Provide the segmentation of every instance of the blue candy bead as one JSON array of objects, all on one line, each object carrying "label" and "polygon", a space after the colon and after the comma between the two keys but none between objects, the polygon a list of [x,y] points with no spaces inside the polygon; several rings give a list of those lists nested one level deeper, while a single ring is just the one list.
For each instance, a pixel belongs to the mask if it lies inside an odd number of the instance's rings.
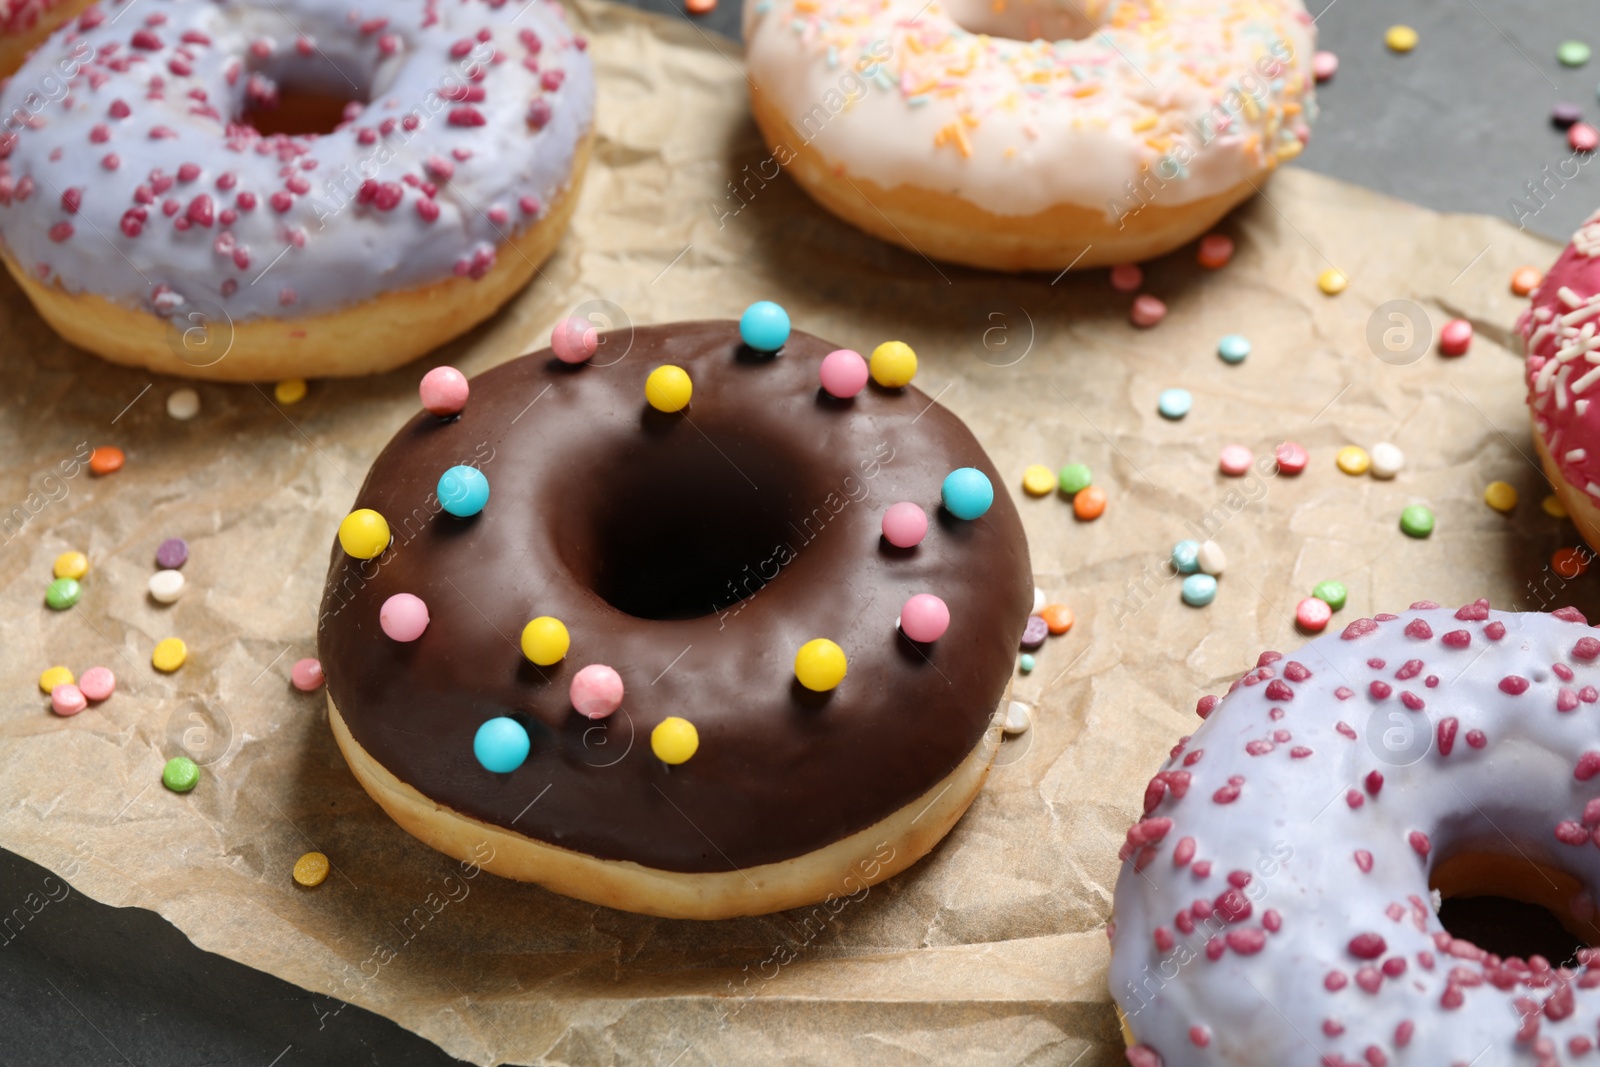
[{"label": "blue candy bead", "polygon": [[1182,584],[1182,598],[1186,604],[1197,607],[1209,605],[1215,599],[1218,583],[1214,577],[1197,572],[1185,578]]},{"label": "blue candy bead", "polygon": [[1236,334],[1228,334],[1219,340],[1217,351],[1220,358],[1233,365],[1242,362],[1250,355],[1252,348],[1250,341],[1242,335]]},{"label": "blue candy bead", "polygon": [[1188,390],[1180,388],[1173,388],[1162,391],[1158,400],[1158,410],[1161,415],[1169,419],[1181,419],[1189,413],[1193,403],[1192,396]]},{"label": "blue candy bead", "polygon": [[437,487],[437,496],[444,510],[457,517],[470,517],[482,511],[489,500],[490,490],[488,481],[481,471],[467,465],[459,465],[449,469],[440,477]]},{"label": "blue candy bead", "polygon": [[943,482],[941,493],[943,505],[955,517],[966,520],[974,520],[985,514],[993,504],[994,494],[992,484],[987,476],[975,468],[966,467],[953,470]]},{"label": "blue candy bead", "polygon": [[740,319],[740,335],[745,344],[756,351],[769,353],[778,351],[789,337],[791,330],[790,318],[782,307],[772,301],[758,301],[747,308]]},{"label": "blue candy bead", "polygon": [[1182,540],[1175,544],[1171,552],[1171,561],[1174,568],[1178,573],[1187,575],[1195,573],[1199,568],[1198,563],[1199,543],[1192,540]]},{"label": "blue candy bead", "polygon": [[477,730],[473,744],[474,755],[484,768],[495,773],[508,773],[515,770],[525,762],[531,747],[529,735],[523,726],[509,717],[498,717],[486,721]]}]

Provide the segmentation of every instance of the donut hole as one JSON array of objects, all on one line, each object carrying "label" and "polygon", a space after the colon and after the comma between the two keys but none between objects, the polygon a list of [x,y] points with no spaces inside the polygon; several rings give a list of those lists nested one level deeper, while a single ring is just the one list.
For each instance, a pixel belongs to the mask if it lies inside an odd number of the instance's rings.
[{"label": "donut hole", "polygon": [[1437,918],[1448,932],[1502,958],[1527,959],[1537,954],[1556,966],[1573,963],[1578,950],[1600,943],[1600,922],[1582,883],[1571,874],[1520,855],[1508,856],[1483,852],[1465,852],[1454,855],[1434,868],[1429,883],[1444,898]]},{"label": "donut hole", "polygon": [[294,49],[280,49],[268,58],[254,60],[247,76],[239,80],[236,119],[264,135],[317,136],[332,133],[372,99],[371,66],[337,42],[329,42],[304,56]]},{"label": "donut hole", "polygon": [[1097,30],[1097,26],[1077,4],[1054,0],[946,0],[944,6],[947,13],[957,25],[971,33],[1027,42],[1039,40],[1054,41],[1084,39]]},{"label": "donut hole", "polygon": [[363,104],[343,95],[310,88],[286,87],[280,90],[275,102],[270,105],[247,106],[240,116],[240,121],[266,136],[280,135],[293,136],[322,135],[334,132],[344,120],[345,109],[352,103]]}]

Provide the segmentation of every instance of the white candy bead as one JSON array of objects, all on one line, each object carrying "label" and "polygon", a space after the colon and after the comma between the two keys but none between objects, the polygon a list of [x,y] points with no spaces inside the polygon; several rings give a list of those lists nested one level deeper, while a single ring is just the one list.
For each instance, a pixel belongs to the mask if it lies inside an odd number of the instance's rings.
[{"label": "white candy bead", "polygon": [[176,390],[167,397],[166,408],[170,418],[181,421],[187,421],[195,417],[200,409],[200,396],[193,388],[185,387]]},{"label": "white candy bead", "polygon": [[1033,613],[1037,614],[1047,603],[1046,595],[1042,589],[1035,587],[1033,601]]},{"label": "white candy bead", "polygon": [[178,600],[182,593],[185,585],[185,580],[181,571],[170,569],[156,571],[150,578],[148,584],[149,593],[158,603],[169,604]]},{"label": "white candy bead", "polygon": [[1201,572],[1214,577],[1222,574],[1227,564],[1227,557],[1222,549],[1216,542],[1208,540],[1201,545],[1197,555],[1197,562]]},{"label": "white candy bead", "polygon": [[1002,729],[1007,736],[1014,736],[1026,732],[1031,725],[1031,718],[1027,704],[1019,701],[1010,701]]},{"label": "white candy bead", "polygon": [[1403,453],[1396,445],[1386,442],[1374,444],[1370,451],[1370,473],[1373,477],[1381,479],[1393,479],[1404,467],[1405,458]]}]

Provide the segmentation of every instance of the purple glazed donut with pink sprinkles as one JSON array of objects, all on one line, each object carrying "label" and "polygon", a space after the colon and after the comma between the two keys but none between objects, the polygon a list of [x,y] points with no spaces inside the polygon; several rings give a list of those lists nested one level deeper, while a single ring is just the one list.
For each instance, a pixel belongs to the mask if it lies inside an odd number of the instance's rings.
[{"label": "purple glazed donut with pink sprinkles", "polygon": [[1111,980],[1134,1067],[1454,1067],[1515,1064],[1535,1067],[1600,1060],[1600,951],[1582,948],[1567,962],[1497,956],[1447,930],[1439,916],[1440,897],[1494,895],[1543,906],[1581,942],[1595,939],[1600,848],[1600,637],[1575,608],[1546,613],[1497,612],[1483,599],[1456,610],[1421,601],[1403,612],[1360,619],[1287,655],[1269,651],[1222,696],[1199,700],[1200,729],[1180,740],[1145,790],[1143,816],[1127,833],[1114,901]]}]

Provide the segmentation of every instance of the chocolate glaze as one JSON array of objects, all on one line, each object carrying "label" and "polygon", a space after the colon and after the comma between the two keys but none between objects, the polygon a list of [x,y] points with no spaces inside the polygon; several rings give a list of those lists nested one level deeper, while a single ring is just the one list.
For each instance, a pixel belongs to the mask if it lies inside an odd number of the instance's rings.
[{"label": "chocolate glaze", "polygon": [[[724,871],[784,860],[816,850],[881,820],[927,791],[974,750],[1007,683],[1031,600],[1032,576],[1020,518],[993,465],[962,422],[916,389],[867,389],[851,401],[832,400],[817,387],[819,362],[834,346],[797,331],[775,358],[744,349],[734,322],[695,322],[607,334],[593,365],[566,367],[545,349],[480,374],[460,418],[413,417],[377,458],[354,504],[386,516],[395,541],[377,561],[353,560],[335,544],[318,633],[329,692],[358,743],[401,780],[450,809],[570,850],[676,872]],[[484,771],[471,751],[477,726],[498,714],[518,718],[534,739],[527,763],[508,775]],[[614,666],[627,686],[622,709],[598,724],[575,713],[566,695],[573,673],[591,662]],[[832,694],[812,694],[794,681],[793,658],[801,643],[825,635],[846,649],[849,675]],[[961,465],[982,469],[997,486],[994,507],[976,522],[955,521],[938,506],[943,476]],[[459,462],[479,466],[492,486],[486,510],[465,521],[439,511],[434,492],[439,474]],[[950,605],[951,627],[937,643],[917,647],[897,632],[899,606],[917,592],[934,592]],[[538,614],[563,619],[573,638],[568,656],[554,667],[536,668],[518,650],[521,627]],[[655,412],[644,403],[644,377],[663,362],[685,367],[695,384],[691,407],[678,416]],[[387,639],[378,624],[379,605],[398,591],[422,597],[432,618],[426,633],[409,645]],[[893,550],[879,535],[883,509],[901,499],[917,501],[932,517],[927,539],[914,550]],[[651,754],[649,732],[666,715],[684,716],[699,728],[699,753],[670,769]]]}]

